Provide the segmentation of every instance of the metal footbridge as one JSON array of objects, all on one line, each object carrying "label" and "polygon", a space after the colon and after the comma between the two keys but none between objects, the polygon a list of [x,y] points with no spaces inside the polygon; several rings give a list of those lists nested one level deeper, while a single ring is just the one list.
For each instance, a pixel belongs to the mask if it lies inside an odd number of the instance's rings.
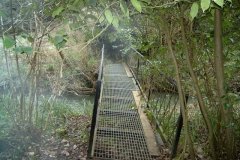
[{"label": "metal footbridge", "polygon": [[143,128],[138,111],[136,102],[134,98],[133,91],[139,90],[132,77],[128,75],[125,68],[123,64],[108,64],[103,67],[103,55],[99,73],[99,77],[97,83],[97,88],[94,107],[93,116],[90,139],[88,154],[88,159],[107,160],[150,160],[152,159],[150,155],[149,150],[147,145]]},{"label": "metal footbridge", "polygon": [[[160,110],[155,107],[165,105],[164,106],[169,107],[174,104],[171,103],[172,96],[168,96],[166,93],[160,95],[160,99],[157,99],[151,95],[151,85],[148,91],[147,97],[140,85],[139,77],[140,73],[140,59],[137,58],[136,72],[133,67],[129,67],[124,63],[113,63],[104,64],[104,46],[102,49],[101,60],[98,77],[96,84],[96,92],[92,118],[91,128],[89,140],[88,153],[87,159],[102,160],[152,160],[160,157],[160,153],[154,132],[144,112],[143,106],[147,106],[149,111],[151,111],[155,122],[158,122]],[[175,137],[172,137],[173,143],[171,153],[171,158],[175,157],[177,152],[177,148],[183,123],[181,110],[180,109],[177,125]],[[171,89],[177,92],[174,80],[166,78],[166,81],[172,86]],[[144,59],[144,65],[148,64],[153,66],[150,61]],[[157,128],[161,129],[159,123],[156,123]],[[140,95],[143,97],[144,101],[140,101]],[[177,104],[177,99],[173,109],[175,109]],[[139,52],[140,58],[144,57]],[[159,143],[163,146],[163,141]],[[155,106],[151,106],[153,102]],[[188,97],[186,96],[186,102]]]}]

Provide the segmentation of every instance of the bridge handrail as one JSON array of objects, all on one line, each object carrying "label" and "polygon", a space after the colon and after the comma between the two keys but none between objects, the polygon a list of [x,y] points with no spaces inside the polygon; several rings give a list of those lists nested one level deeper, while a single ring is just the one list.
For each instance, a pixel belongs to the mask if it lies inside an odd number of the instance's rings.
[{"label": "bridge handrail", "polygon": [[101,51],[101,59],[99,69],[98,78],[96,84],[96,92],[95,97],[92,117],[91,126],[90,134],[88,147],[87,158],[89,159],[93,158],[94,150],[95,138],[97,121],[98,107],[100,102],[100,98],[102,89],[103,69],[104,65],[103,66],[104,56],[104,44]]},{"label": "bridge handrail", "polygon": [[[139,57],[144,60],[144,61],[148,63],[153,67],[155,67],[153,63],[148,59],[143,56],[140,52],[135,49],[136,48],[131,47],[132,50],[139,56],[137,59],[137,71],[136,76],[130,65],[126,62],[130,69],[133,74],[133,75],[136,80],[138,86],[139,86],[145,100],[148,108],[151,107],[149,103],[151,95],[151,85],[150,88],[148,91],[148,96],[146,96],[142,89],[140,85],[139,79],[139,70],[140,66]],[[180,109],[180,113],[177,121],[175,135],[173,142],[171,153],[171,159],[172,159],[176,156],[177,150],[178,145],[181,132],[183,124],[183,121],[182,112]],[[156,68],[159,72],[161,76],[164,76],[169,84],[173,86],[172,90],[173,92],[178,93],[176,81],[174,79],[167,77],[163,74],[161,72],[158,68]],[[156,126],[161,130],[161,126],[160,125],[157,121],[157,119],[154,114],[153,116],[156,122]],[[188,95],[185,95],[186,103],[188,100]]]},{"label": "bridge handrail", "polygon": [[[157,69],[161,76],[162,76],[168,81],[166,82],[173,86],[172,90],[170,91],[175,92],[177,93],[177,88],[176,81],[172,78],[168,77],[162,73],[159,69],[160,68],[156,68],[156,67],[153,63],[138,51],[134,48],[133,47],[129,47],[139,56],[140,56],[141,60],[142,58],[143,60],[151,65],[151,67],[153,67]],[[138,63],[137,68],[137,74],[139,71],[140,64],[139,59],[139,58],[137,59]],[[137,75],[136,75],[137,77],[139,76]]]}]

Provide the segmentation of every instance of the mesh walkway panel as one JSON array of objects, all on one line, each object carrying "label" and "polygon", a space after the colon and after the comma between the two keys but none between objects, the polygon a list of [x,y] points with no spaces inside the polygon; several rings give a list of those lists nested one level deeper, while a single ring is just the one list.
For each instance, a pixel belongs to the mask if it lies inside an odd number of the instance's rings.
[{"label": "mesh walkway panel", "polygon": [[95,145],[94,152],[94,158],[101,160],[114,160],[112,159],[121,160],[152,160],[148,150],[142,126],[139,114],[138,113],[132,91],[138,89],[132,80],[132,79],[128,77],[124,68],[121,64],[112,64],[106,66],[104,73],[104,78],[101,102],[99,107],[99,111],[97,123],[97,129]]}]

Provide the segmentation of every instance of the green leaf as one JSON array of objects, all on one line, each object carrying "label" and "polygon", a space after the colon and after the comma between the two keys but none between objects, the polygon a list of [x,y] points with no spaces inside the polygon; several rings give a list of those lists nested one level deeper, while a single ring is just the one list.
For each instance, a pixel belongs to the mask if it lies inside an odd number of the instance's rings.
[{"label": "green leaf", "polygon": [[67,41],[65,40],[60,43],[56,44],[56,47],[58,50],[64,47]]},{"label": "green leaf", "polygon": [[33,48],[29,46],[19,46],[17,47],[13,50],[17,53],[23,54],[24,53],[28,54],[32,54],[33,50]]},{"label": "green leaf", "polygon": [[116,17],[115,16],[112,23],[115,28],[118,28],[119,26],[119,19]]},{"label": "green leaf", "polygon": [[58,50],[59,50],[59,49],[64,47],[67,41],[66,38],[65,40],[66,35],[57,35],[52,39],[51,40],[52,42]]},{"label": "green leaf", "polygon": [[134,6],[137,11],[141,13],[142,12],[142,8],[141,3],[137,0],[131,0],[132,5]]},{"label": "green leaf", "polygon": [[49,41],[54,44],[54,45],[57,49],[58,51],[59,49],[64,47],[67,41],[66,37],[67,39],[67,35],[57,35],[54,37],[49,36]]},{"label": "green leaf", "polygon": [[63,42],[64,38],[63,36],[59,35],[58,35],[54,37],[54,43],[57,44]]},{"label": "green leaf", "polygon": [[129,11],[127,5],[125,1],[121,0],[120,3],[120,7],[123,13],[127,16],[129,16]]},{"label": "green leaf", "polygon": [[59,7],[53,11],[52,16],[54,19],[57,15],[58,17],[62,11],[63,13],[64,8],[61,6]]},{"label": "green leaf", "polygon": [[35,42],[34,41],[34,38],[30,36],[26,39],[31,43]]},{"label": "green leaf", "polygon": [[128,11],[128,9],[127,5],[125,1],[121,0],[120,3],[120,7],[123,13],[126,15]]},{"label": "green leaf", "polygon": [[199,6],[197,2],[194,2],[192,5],[190,13],[191,19],[193,22],[193,19],[197,16],[199,8]]},{"label": "green leaf", "polygon": [[113,18],[112,12],[108,9],[107,9],[104,14],[105,14],[105,16],[107,20],[110,24],[112,24]]},{"label": "green leaf", "polygon": [[8,49],[13,47],[15,44],[15,40],[11,37],[5,36],[3,42],[3,46]]},{"label": "green leaf", "polygon": [[87,3],[87,4],[92,5],[96,5],[97,1],[98,0],[88,0]]},{"label": "green leaf", "polygon": [[213,0],[215,3],[221,7],[223,7],[224,3],[224,0]]},{"label": "green leaf", "polygon": [[75,0],[72,5],[76,7],[76,9],[77,7],[79,11],[79,7],[83,7],[85,2],[82,0]]},{"label": "green leaf", "polygon": [[6,16],[5,11],[4,13],[1,9],[0,12],[0,16],[5,17]]},{"label": "green leaf", "polygon": [[26,39],[30,42],[33,43],[34,42],[34,38],[29,35],[25,33],[22,33],[21,36],[22,37],[25,39]]},{"label": "green leaf", "polygon": [[148,5],[151,4],[151,0],[140,0],[143,2],[147,3]]},{"label": "green leaf", "polygon": [[201,0],[201,7],[204,13],[210,6],[211,2],[211,1],[212,0]]},{"label": "green leaf", "polygon": [[130,13],[129,15],[129,11],[128,9],[126,15],[129,19]]},{"label": "green leaf", "polygon": [[32,54],[33,50],[33,48],[31,47],[23,47],[23,52],[27,54]]},{"label": "green leaf", "polygon": [[21,33],[21,37],[25,39],[26,39],[30,36],[26,33]]},{"label": "green leaf", "polygon": [[76,7],[72,5],[69,5],[68,8],[68,10],[75,12],[79,13],[77,12],[79,12],[79,8]]}]

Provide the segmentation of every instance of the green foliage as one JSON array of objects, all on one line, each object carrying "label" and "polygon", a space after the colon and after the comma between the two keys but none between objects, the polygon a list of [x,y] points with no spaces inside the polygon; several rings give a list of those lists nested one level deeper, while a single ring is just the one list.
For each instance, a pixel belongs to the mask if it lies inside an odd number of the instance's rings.
[{"label": "green foliage", "polygon": [[224,106],[226,110],[227,109],[233,109],[234,106],[236,106],[237,108],[240,103],[240,95],[233,93],[227,93],[223,98],[225,102]]},{"label": "green foliage", "polygon": [[116,28],[120,27],[119,26],[119,19],[115,16],[112,22],[113,26]]},{"label": "green foliage", "polygon": [[136,0],[131,0],[132,5],[134,6],[137,11],[141,13],[142,11],[142,7],[140,1]]},{"label": "green foliage", "polygon": [[108,9],[104,12],[104,13],[107,20],[111,25],[112,23],[114,18],[111,11]]},{"label": "green foliage", "polygon": [[199,6],[197,2],[194,2],[191,7],[190,13],[190,17],[193,22],[194,19],[197,15],[198,14]]},{"label": "green foliage", "polygon": [[143,2],[147,3],[149,6],[151,4],[151,0],[140,0]]},{"label": "green foliage", "polygon": [[28,54],[32,54],[33,50],[33,48],[29,46],[16,46],[18,47],[14,48],[14,51],[17,53],[23,54],[24,53]]},{"label": "green foliage", "polygon": [[9,117],[8,117],[6,113],[7,111],[5,108],[6,104],[5,106],[4,102],[5,104],[4,99],[1,98],[0,101],[0,129],[1,127],[0,133],[0,137],[6,136],[8,132],[8,128],[9,129],[11,125],[11,121]]},{"label": "green foliage", "polygon": [[201,7],[203,11],[204,12],[209,9],[211,2],[211,0],[201,0]]},{"label": "green foliage", "polygon": [[106,17],[102,16],[99,18],[99,22],[102,23],[104,22],[105,18]]},{"label": "green foliage", "polygon": [[129,10],[127,5],[125,1],[123,0],[120,1],[120,6],[121,10],[126,17],[129,17]]},{"label": "green foliage", "polygon": [[53,43],[55,47],[59,50],[64,47],[67,42],[67,35],[65,34],[61,35],[63,34],[59,34],[55,36],[52,38],[53,37],[49,37],[51,42]]},{"label": "green foliage", "polygon": [[5,17],[6,15],[4,11],[0,10],[0,17]]},{"label": "green foliage", "polygon": [[22,37],[25,39],[26,39],[31,43],[35,42],[34,41],[34,39],[31,35],[24,33],[22,33],[21,36]]},{"label": "green foliage", "polygon": [[64,7],[62,6],[61,6],[57,8],[53,11],[52,16],[54,18],[58,16],[64,11]]},{"label": "green foliage", "polygon": [[90,5],[94,5],[92,6],[96,5],[97,1],[98,0],[87,0],[87,4]]},{"label": "green foliage", "polygon": [[0,134],[0,138],[8,135],[9,131],[14,124],[16,119],[20,115],[18,115],[19,113],[16,107],[17,107],[17,103],[16,99],[12,98],[11,95],[12,94],[6,93],[5,94],[0,96],[0,129],[1,127]]},{"label": "green foliage", "polygon": [[224,3],[224,0],[213,0],[215,3],[221,7],[223,7]]},{"label": "green foliage", "polygon": [[12,48],[15,44],[15,41],[12,37],[8,36],[4,36],[3,45],[6,49]]}]

